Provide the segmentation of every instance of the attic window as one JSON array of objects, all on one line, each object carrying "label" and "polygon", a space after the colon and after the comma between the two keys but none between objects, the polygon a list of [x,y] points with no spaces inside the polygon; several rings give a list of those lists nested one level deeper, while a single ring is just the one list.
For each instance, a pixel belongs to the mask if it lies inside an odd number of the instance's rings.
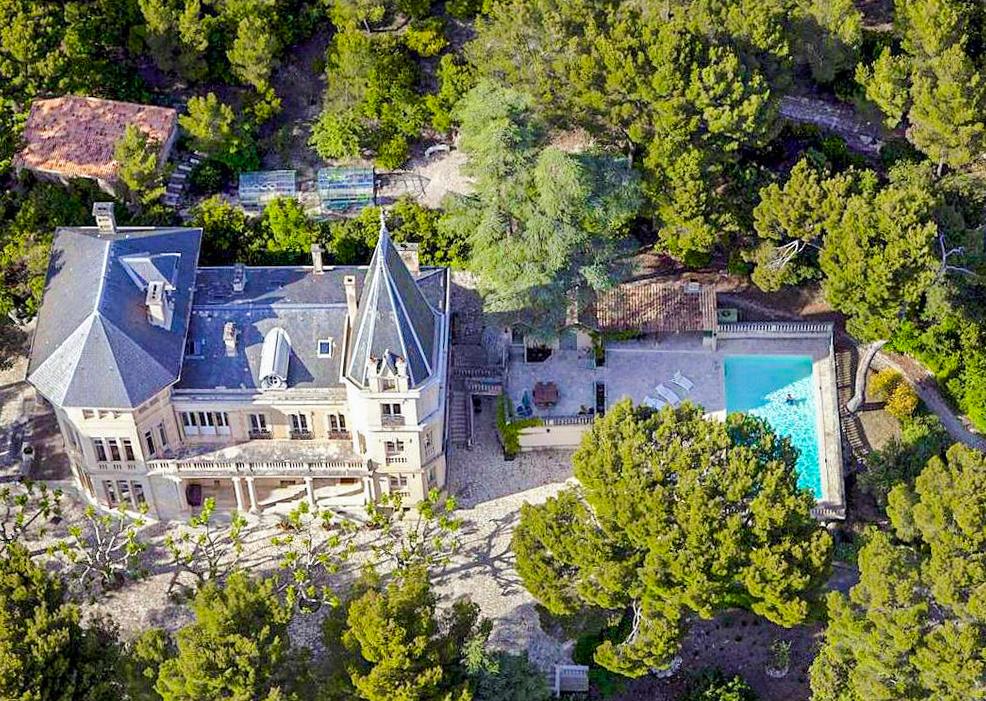
[{"label": "attic window", "polygon": [[185,348],[185,356],[188,358],[199,358],[203,357],[203,343],[201,339],[187,338]]},{"label": "attic window", "polygon": [[318,357],[331,358],[333,351],[333,342],[331,338],[317,340],[317,353]]}]

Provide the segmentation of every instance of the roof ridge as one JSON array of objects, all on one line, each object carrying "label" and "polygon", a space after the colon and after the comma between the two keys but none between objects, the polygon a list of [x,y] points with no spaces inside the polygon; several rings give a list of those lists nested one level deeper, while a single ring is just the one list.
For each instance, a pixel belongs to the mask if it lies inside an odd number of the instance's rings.
[{"label": "roof ridge", "polygon": [[[124,339],[130,344],[138,349],[143,357],[142,367],[146,367],[147,360],[152,361],[163,374],[172,374],[172,371],[164,367],[157,358],[156,358],[126,333],[109,318],[97,313],[102,325],[104,326],[104,333],[106,333],[105,324],[113,328],[120,337]],[[113,353],[114,358],[116,358],[115,349],[110,341],[110,348]],[[107,332],[107,341],[111,340]],[[123,385],[126,389],[127,384],[124,381]],[[128,397],[131,395],[128,390]]]}]

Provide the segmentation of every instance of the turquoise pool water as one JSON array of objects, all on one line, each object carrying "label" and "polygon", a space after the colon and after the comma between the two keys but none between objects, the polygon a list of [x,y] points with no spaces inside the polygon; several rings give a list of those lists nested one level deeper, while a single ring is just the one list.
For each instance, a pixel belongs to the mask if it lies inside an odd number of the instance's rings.
[{"label": "turquoise pool water", "polygon": [[727,413],[742,412],[764,418],[778,434],[788,436],[799,452],[797,464],[800,486],[811,489],[818,500],[822,498],[816,395],[814,388],[811,356],[747,355],[726,356],[724,363],[726,407]]}]

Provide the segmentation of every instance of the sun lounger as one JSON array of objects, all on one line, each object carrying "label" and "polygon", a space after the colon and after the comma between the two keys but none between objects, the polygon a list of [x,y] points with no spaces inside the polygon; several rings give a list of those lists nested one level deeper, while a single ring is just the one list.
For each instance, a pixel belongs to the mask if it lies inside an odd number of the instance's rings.
[{"label": "sun lounger", "polygon": [[663,383],[657,385],[655,391],[673,407],[680,404],[681,400],[675,392],[667,387]]},{"label": "sun lounger", "polygon": [[691,391],[694,387],[694,382],[685,376],[680,371],[676,371],[671,381],[680,387],[686,392]]},{"label": "sun lounger", "polygon": [[655,409],[661,409],[665,404],[664,400],[646,395],[641,402],[645,405]]}]

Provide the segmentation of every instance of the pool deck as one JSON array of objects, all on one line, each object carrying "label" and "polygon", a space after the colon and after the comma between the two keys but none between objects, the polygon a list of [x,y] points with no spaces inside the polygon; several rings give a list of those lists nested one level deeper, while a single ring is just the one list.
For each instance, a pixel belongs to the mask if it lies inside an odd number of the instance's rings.
[{"label": "pool deck", "polygon": [[[683,335],[606,343],[606,366],[595,368],[591,358],[574,350],[557,350],[543,363],[529,363],[514,359],[509,363],[507,389],[512,404],[520,404],[525,391],[531,393],[536,382],[553,382],[559,387],[559,402],[550,409],[534,409],[534,415],[543,418],[574,416],[595,405],[595,384],[600,381],[606,386],[606,407],[628,397],[636,404],[642,404],[646,397],[657,398],[656,385],[662,383],[681,398],[701,405],[708,415],[721,419],[725,417],[724,357],[732,355],[800,355],[812,357],[821,427],[820,464],[822,495],[815,510],[817,518],[844,519],[845,510],[840,429],[835,368],[830,337],[792,338],[748,338],[720,339],[716,350],[704,346],[699,335]],[[686,391],[671,381],[678,370],[695,384],[692,390]]]}]

